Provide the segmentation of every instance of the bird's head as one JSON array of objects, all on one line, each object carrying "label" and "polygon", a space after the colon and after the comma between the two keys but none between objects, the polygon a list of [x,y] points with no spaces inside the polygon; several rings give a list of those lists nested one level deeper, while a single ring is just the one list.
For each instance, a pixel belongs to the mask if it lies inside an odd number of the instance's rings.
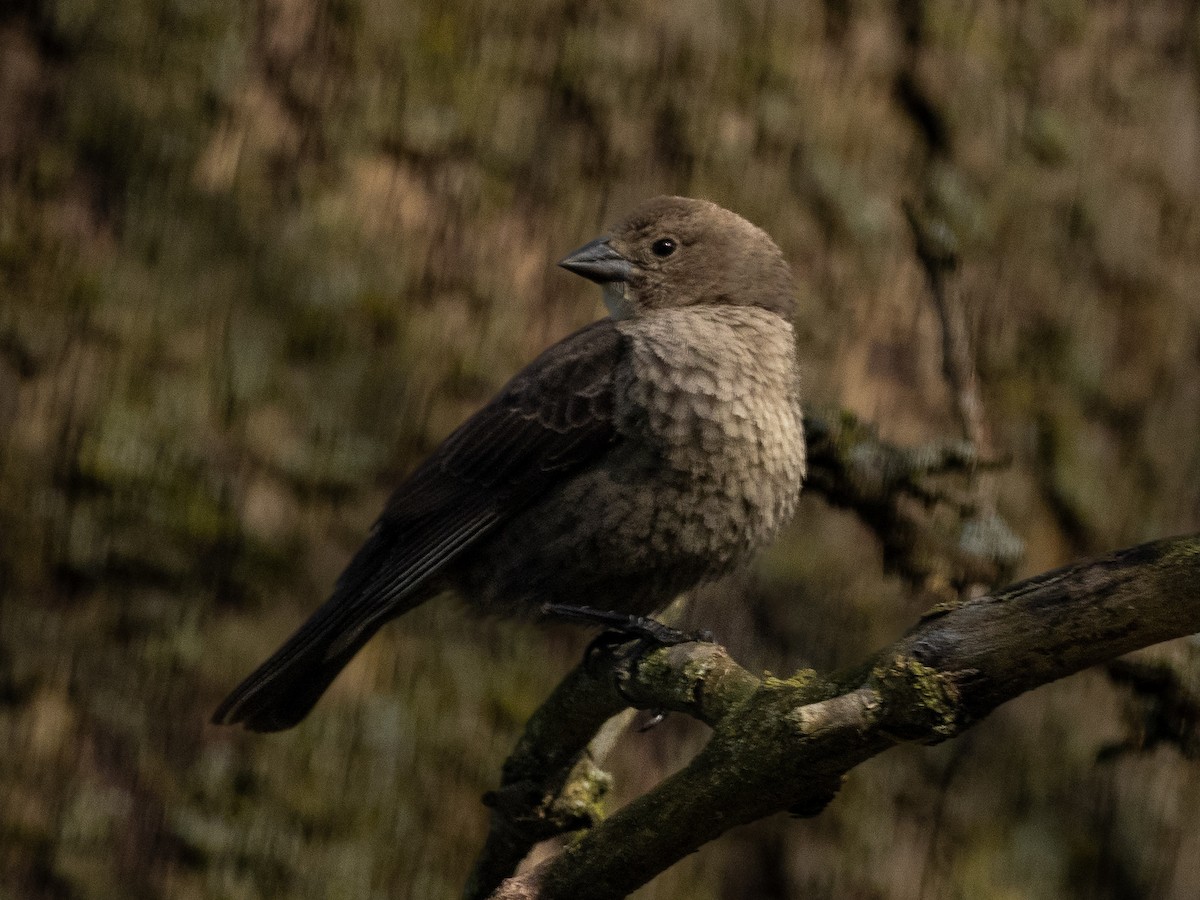
[{"label": "bird's head", "polygon": [[658,197],[646,202],[604,236],[589,242],[559,262],[560,266],[602,285],[606,305],[614,318],[631,318],[659,309],[706,305],[758,306],[790,321],[795,308],[794,287],[790,269],[778,247],[765,232],[741,217],[709,201],[677,197]]}]

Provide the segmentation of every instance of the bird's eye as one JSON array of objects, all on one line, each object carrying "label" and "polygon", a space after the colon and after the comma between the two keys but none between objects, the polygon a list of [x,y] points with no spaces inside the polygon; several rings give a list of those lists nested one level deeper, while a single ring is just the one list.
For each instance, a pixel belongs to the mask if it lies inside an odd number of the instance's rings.
[{"label": "bird's eye", "polygon": [[677,248],[677,244],[672,238],[660,238],[653,243],[651,248],[653,253],[659,257],[665,257],[669,256],[675,252]]}]

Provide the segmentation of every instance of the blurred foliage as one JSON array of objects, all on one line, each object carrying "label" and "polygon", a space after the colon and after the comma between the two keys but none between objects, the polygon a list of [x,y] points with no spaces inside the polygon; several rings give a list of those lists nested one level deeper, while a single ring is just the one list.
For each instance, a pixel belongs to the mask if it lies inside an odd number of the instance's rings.
[{"label": "blurred foliage", "polygon": [[[991,430],[1016,463],[1000,480],[1000,509],[1029,545],[1027,570],[1200,524],[1200,14],[1195,3],[701,0],[674,3],[498,2],[23,0],[0,7],[0,770],[0,894],[24,897],[454,897],[484,832],[480,802],[524,719],[578,654],[579,635],[465,618],[450,603],[419,611],[377,638],[304,725],[282,736],[253,737],[204,725],[211,706],[318,602],[399,476],[541,347],[600,313],[596,293],[550,264],[641,198],[666,191],[710,197],[758,222],[778,239],[803,281],[798,332],[811,401],[842,404],[902,443],[960,436],[941,368],[941,336],[903,210],[915,200],[953,245]],[[639,893],[639,897],[1193,897],[1200,893],[1200,772],[1167,749],[1096,765],[1095,754],[1121,730],[1118,696],[1102,677],[1085,675],[1021,700],[948,747],[901,749],[857,771],[833,806],[815,822],[761,822],[710,847]],[[750,667],[843,666],[897,633],[922,607],[879,569],[879,550],[859,523],[811,499],[755,579],[709,592],[697,612]],[[614,760],[619,803],[678,765],[695,744],[698,725],[675,721],[626,742]]]}]

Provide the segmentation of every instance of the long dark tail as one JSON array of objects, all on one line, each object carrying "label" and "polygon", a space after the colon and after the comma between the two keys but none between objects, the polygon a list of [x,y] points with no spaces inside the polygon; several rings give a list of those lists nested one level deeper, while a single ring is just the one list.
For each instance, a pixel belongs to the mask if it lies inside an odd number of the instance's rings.
[{"label": "long dark tail", "polygon": [[211,718],[214,724],[243,724],[249,731],[268,732],[290,729],[303,719],[353,656],[386,622],[424,602],[436,593],[436,589],[421,586],[385,603],[372,602],[369,596],[349,597],[344,590],[339,590],[265,662],[237,686],[218,707]]},{"label": "long dark tail", "polygon": [[243,724],[251,731],[276,731],[291,728],[304,718],[350,659],[386,622],[418,606],[438,592],[439,571],[492,530],[500,519],[491,502],[455,502],[436,480],[440,469],[428,467],[425,478],[436,478],[431,487],[416,474],[397,493],[341,576],[331,597],[310,618],[275,654],[243,681],[220,705],[211,719],[216,724]]}]

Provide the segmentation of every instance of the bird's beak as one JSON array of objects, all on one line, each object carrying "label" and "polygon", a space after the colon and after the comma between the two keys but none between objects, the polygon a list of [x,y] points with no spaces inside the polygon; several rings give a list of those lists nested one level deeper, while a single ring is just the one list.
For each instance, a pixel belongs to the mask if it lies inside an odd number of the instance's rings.
[{"label": "bird's beak", "polygon": [[598,238],[584,245],[560,261],[558,265],[574,273],[601,284],[626,281],[632,270],[632,264],[610,246],[608,238]]}]

